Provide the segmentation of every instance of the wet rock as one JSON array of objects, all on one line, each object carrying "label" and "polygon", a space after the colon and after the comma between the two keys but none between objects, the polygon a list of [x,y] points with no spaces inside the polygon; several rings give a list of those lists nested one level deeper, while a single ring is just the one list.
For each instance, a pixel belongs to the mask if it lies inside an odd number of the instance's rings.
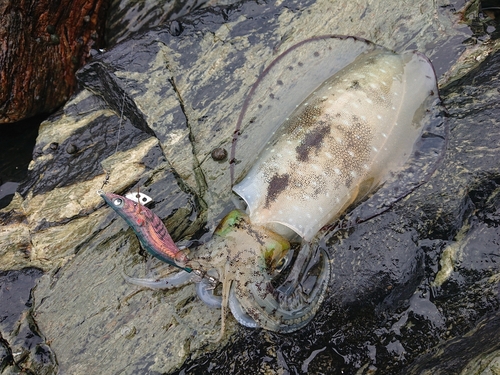
[{"label": "wet rock", "polygon": [[[449,157],[432,181],[388,212],[347,232],[339,232],[327,241],[334,274],[327,299],[315,320],[304,329],[287,336],[239,327],[231,317],[223,343],[213,344],[208,338],[218,335],[220,312],[203,305],[195,295],[193,284],[171,291],[139,290],[123,281],[122,270],[131,276],[154,277],[173,271],[143,254],[130,228],[103,204],[95,190],[103,189],[121,194],[137,187],[154,199],[153,210],[163,219],[174,240],[204,238],[231,207],[229,166],[209,157],[214,147],[230,148],[235,125],[244,97],[260,72],[280,52],[296,42],[328,30],[362,36],[396,50],[415,47],[436,60],[436,70],[444,74],[466,48],[455,42],[466,37],[462,31],[451,28],[453,15],[445,10],[438,11],[427,2],[399,6],[397,10],[368,2],[338,4],[325,1],[294,1],[276,5],[247,2],[232,8],[214,8],[180,20],[184,31],[175,37],[169,25],[138,36],[99,56],[79,72],[82,88],[63,109],[41,126],[28,179],[23,183],[12,204],[2,211],[4,220],[0,235],[0,249],[10,249],[0,255],[3,268],[22,268],[28,263],[46,270],[35,292],[36,323],[49,341],[62,373],[83,374],[100,367],[116,373],[169,373],[182,367],[191,371],[299,372],[342,371],[349,373],[377,368],[393,372],[439,341],[449,322],[432,293],[431,281],[439,270],[440,253],[452,242],[474,209],[464,195],[474,178],[462,166],[497,174],[494,147],[487,153],[476,133],[464,130],[457,134],[469,114],[462,104],[456,106]],[[251,163],[255,149],[253,141],[243,131],[237,157],[244,163]],[[457,101],[473,102],[450,87],[447,97]],[[71,143],[80,151],[71,155],[65,151]],[[470,123],[477,120],[478,111],[470,114]],[[493,130],[487,141],[498,142]],[[481,316],[490,312],[494,305],[487,305]],[[231,336],[235,344],[222,349]],[[488,157],[474,159],[481,152]],[[50,146],[55,142],[60,146],[55,150]]]},{"label": "wet rock", "polygon": [[6,129],[2,129],[2,135],[0,138],[0,160],[2,161],[0,167],[0,208],[6,207],[10,202],[20,182],[26,178],[27,174],[27,167],[31,161],[32,157],[33,146],[35,143],[38,130],[38,126],[42,119],[36,117],[26,121],[16,124],[16,126]]},{"label": "wet rock", "polygon": [[112,0],[109,4],[108,18],[106,24],[106,42],[107,46],[113,46],[125,40],[133,35],[162,24],[169,23],[170,33],[174,36],[179,36],[183,31],[182,23],[177,19],[191,12],[210,6],[218,5],[221,6],[237,3],[237,0],[207,0],[169,1],[161,3],[142,0]]},{"label": "wet rock", "polygon": [[491,316],[476,323],[475,327],[465,335],[450,340],[438,346],[428,353],[424,354],[405,370],[405,374],[431,374],[442,375],[452,373],[478,375],[497,374],[500,369],[500,344],[498,341],[498,335],[500,331],[500,317]]},{"label": "wet rock", "polygon": [[0,373],[19,373],[28,368],[39,374],[52,374],[56,372],[57,364],[53,353],[43,334],[39,331],[33,316],[33,299],[31,290],[42,274],[42,271],[34,268],[29,268],[18,271],[0,272],[0,324]]},{"label": "wet rock", "polygon": [[38,114],[51,112],[65,102],[73,92],[76,82],[74,74],[90,57],[89,52],[91,48],[96,48],[102,40],[105,5],[105,1],[97,0],[62,1],[55,6],[50,6],[48,1],[40,2],[29,1],[20,3],[8,0],[0,2],[0,14],[2,14],[2,22],[0,28],[0,40],[4,41],[0,54],[1,79],[0,104],[0,123],[12,123]]}]

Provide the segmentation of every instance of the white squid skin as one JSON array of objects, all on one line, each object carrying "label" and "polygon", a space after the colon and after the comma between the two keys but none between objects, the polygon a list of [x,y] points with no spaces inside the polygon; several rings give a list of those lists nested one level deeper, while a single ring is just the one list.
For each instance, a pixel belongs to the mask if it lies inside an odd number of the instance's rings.
[{"label": "white squid skin", "polygon": [[336,219],[349,205],[374,189],[385,179],[388,174],[404,164],[412,150],[413,145],[421,133],[421,126],[414,118],[427,98],[437,95],[437,88],[433,68],[427,58],[417,52],[407,52],[400,55],[383,49],[378,49],[364,55],[325,82],[303,102],[280,128],[279,132],[263,151],[258,161],[240,183],[232,189],[245,200],[248,205],[252,223],[272,227],[285,234],[283,226],[298,234],[306,241],[310,241],[322,227]]},{"label": "white squid skin", "polygon": [[[312,319],[319,308],[326,292],[330,275],[330,266],[327,254],[316,245],[320,229],[335,220],[352,204],[378,188],[388,177],[408,160],[414,144],[422,133],[422,119],[427,108],[437,97],[438,92],[434,70],[428,59],[418,52],[396,53],[353,37],[350,43],[365,43],[370,46],[350,63],[325,81],[293,111],[261,152],[250,170],[232,190],[247,202],[247,214],[235,210],[225,217],[217,229],[213,241],[204,246],[207,254],[186,264],[192,269],[215,270],[222,285],[222,297],[215,297],[202,285],[197,293],[210,304],[222,306],[222,327],[217,341],[223,336],[226,311],[228,306],[241,324],[281,332],[289,332],[302,328]],[[302,239],[301,247],[286,280],[278,286],[274,285],[280,268],[291,258],[289,241],[298,237]],[[351,38],[334,36],[339,40]]]}]

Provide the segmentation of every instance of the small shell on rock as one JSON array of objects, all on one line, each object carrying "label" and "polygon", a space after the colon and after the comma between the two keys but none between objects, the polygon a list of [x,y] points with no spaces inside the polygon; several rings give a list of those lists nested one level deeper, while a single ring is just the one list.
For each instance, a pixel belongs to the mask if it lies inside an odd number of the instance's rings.
[{"label": "small shell on rock", "polygon": [[124,326],[120,331],[121,336],[125,337],[126,339],[130,339],[134,336],[135,336],[137,330],[136,330],[135,326],[130,327],[128,326]]},{"label": "small shell on rock", "polygon": [[170,24],[170,34],[173,36],[178,36],[182,33],[183,29],[181,23],[175,20],[173,20]]},{"label": "small shell on rock", "polygon": [[222,161],[226,160],[228,152],[223,148],[219,147],[212,150],[211,155],[212,159],[216,161]]},{"label": "small shell on rock", "polygon": [[69,154],[74,154],[78,152],[78,148],[73,144],[71,144],[66,147],[66,152]]}]

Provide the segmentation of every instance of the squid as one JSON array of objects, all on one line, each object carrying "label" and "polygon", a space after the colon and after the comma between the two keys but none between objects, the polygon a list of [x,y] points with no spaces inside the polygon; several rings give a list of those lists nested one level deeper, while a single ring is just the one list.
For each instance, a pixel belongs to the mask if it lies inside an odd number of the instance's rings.
[{"label": "squid", "polygon": [[[240,176],[232,190],[245,204],[247,208],[232,210],[216,228],[211,241],[202,246],[201,257],[191,257],[177,247],[158,216],[137,201],[111,193],[99,192],[105,202],[131,226],[145,249],[161,260],[181,269],[179,273],[160,280],[126,278],[130,282],[152,288],[170,288],[196,281],[198,296],[210,306],[222,307],[222,328],[217,340],[222,337],[227,309],[244,326],[280,332],[293,332],[307,325],[318,311],[327,292],[331,271],[328,251],[319,244],[325,228],[330,227],[349,209],[364,201],[375,202],[375,208],[355,218],[359,222],[379,213],[426,181],[435,170],[435,166],[422,166],[428,159],[436,163],[442,158],[446,141],[435,72],[429,59],[415,50],[399,54],[361,38],[326,34],[297,43],[278,56],[257,80],[243,104],[235,133],[247,133],[253,147],[262,138],[262,146],[255,160],[245,163],[236,163],[234,146],[231,152],[231,179],[238,167]],[[302,76],[293,79],[289,72],[300,68]],[[214,287],[222,282],[222,296],[215,295]]]}]

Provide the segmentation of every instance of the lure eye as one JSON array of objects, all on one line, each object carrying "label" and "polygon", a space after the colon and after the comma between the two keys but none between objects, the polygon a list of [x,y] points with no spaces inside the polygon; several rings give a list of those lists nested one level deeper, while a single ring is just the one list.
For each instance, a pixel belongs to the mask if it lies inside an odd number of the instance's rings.
[{"label": "lure eye", "polygon": [[116,206],[118,206],[122,205],[123,201],[122,199],[118,198],[117,198],[113,200],[113,204]]}]

